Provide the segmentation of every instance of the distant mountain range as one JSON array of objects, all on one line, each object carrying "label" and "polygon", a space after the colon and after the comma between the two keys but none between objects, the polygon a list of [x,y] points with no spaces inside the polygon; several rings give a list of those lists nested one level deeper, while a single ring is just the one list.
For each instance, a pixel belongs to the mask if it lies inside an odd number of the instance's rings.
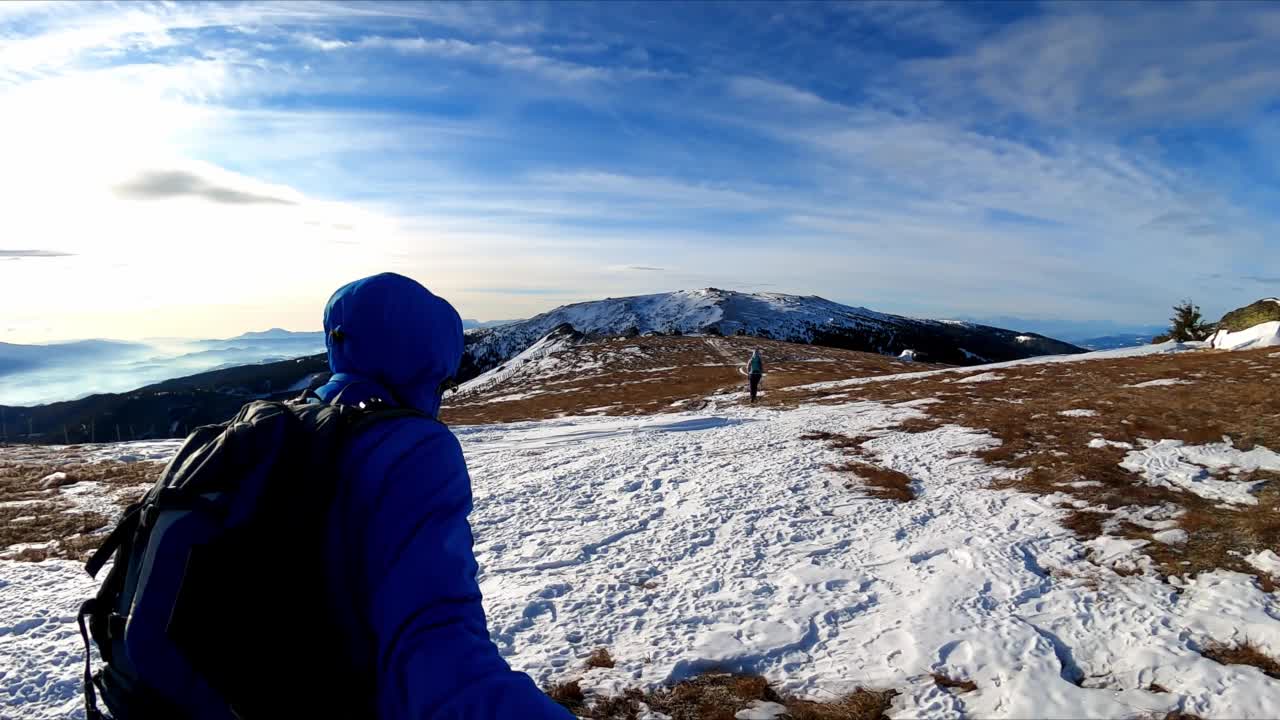
[{"label": "distant mountain range", "polygon": [[199,425],[228,420],[245,402],[255,398],[285,398],[299,395],[307,383],[328,377],[326,358],[321,354],[307,357],[210,371],[149,385],[123,393],[103,393],[77,399],[28,407],[0,406],[0,441],[44,443],[83,442],[180,437]]},{"label": "distant mountain range", "polygon": [[0,343],[0,377],[35,367],[112,360],[144,353],[148,348],[145,344],[107,340],[82,340],[71,342],[42,345],[28,345]]},{"label": "distant mountain range", "polygon": [[1087,342],[1107,338],[1117,338],[1129,336],[1143,336],[1152,337],[1168,329],[1166,324],[1124,323],[1106,319],[1094,320],[1071,320],[1017,317],[1003,316],[973,316],[958,318],[964,320],[999,327],[1017,328],[1038,333],[1078,345],[1085,346]]},{"label": "distant mountain range", "polygon": [[472,319],[463,319],[462,323],[465,330],[477,329],[495,327],[512,323],[519,320],[505,320],[483,321],[479,321]]},{"label": "distant mountain range", "polygon": [[[221,340],[158,341],[154,344],[99,341],[40,346],[0,346],[0,377],[1,431],[12,440],[30,432],[36,442],[108,440],[120,437],[170,437],[201,423],[223,420],[249,398],[294,395],[305,385],[322,380],[327,370],[322,332],[292,332],[276,328]],[[1025,358],[1040,355],[1085,352],[1082,348],[1040,335],[965,322],[908,318],[844,305],[813,296],[741,293],[710,288],[612,299],[567,305],[529,319],[467,329],[461,382],[499,365],[534,345],[558,327],[582,338],[652,335],[744,336],[840,348],[944,364],[965,365]]]},{"label": "distant mountain range", "polygon": [[746,335],[791,342],[808,343],[897,356],[908,350],[921,361],[962,365],[1018,359],[1040,355],[1085,352],[1083,348],[1034,333],[1014,331],[962,321],[915,319],[844,305],[815,296],[799,296],[774,293],[752,294],[708,288],[695,290],[617,298],[567,305],[531,318],[497,327],[467,331],[462,379],[469,379],[520,353],[559,326],[566,323],[585,335],[685,334]]},{"label": "distant mountain range", "polygon": [[1073,343],[1092,351],[1106,350],[1150,344],[1156,333],[1146,333],[1144,334],[1120,334],[1074,340]]},{"label": "distant mountain range", "polygon": [[278,329],[247,333],[232,338],[200,340],[178,339],[159,339],[130,342],[94,340],[38,345],[0,344],[0,404],[29,405],[81,398],[96,393],[124,392],[164,380],[209,370],[246,365],[311,355],[325,351],[322,332],[293,332]]}]

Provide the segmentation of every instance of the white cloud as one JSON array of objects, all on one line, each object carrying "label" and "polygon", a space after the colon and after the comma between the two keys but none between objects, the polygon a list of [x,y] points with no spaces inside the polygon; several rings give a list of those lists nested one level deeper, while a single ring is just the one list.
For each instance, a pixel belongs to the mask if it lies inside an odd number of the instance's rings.
[{"label": "white cloud", "polygon": [[420,55],[481,64],[537,75],[545,79],[568,83],[603,80],[625,77],[642,77],[647,74],[642,70],[594,66],[562,60],[541,54],[531,47],[494,41],[472,42],[455,38],[434,38],[372,35],[349,41],[323,38],[312,34],[303,33],[296,36],[299,43],[311,49],[327,52],[363,50],[387,50],[408,55]]},{"label": "white cloud", "polygon": [[1159,124],[1209,118],[1241,118],[1280,98],[1280,70],[1276,65],[1276,48],[1280,46],[1280,9],[1267,3],[1165,4],[1117,4],[1059,5],[1049,15],[1032,17],[1002,28],[977,45],[943,57],[908,61],[892,82],[922,83],[934,97],[934,105],[972,106],[972,98],[983,98],[999,109],[1022,113],[1056,126],[1103,126],[1138,122]]},{"label": "white cloud", "polygon": [[[30,12],[39,30],[21,34],[4,24],[14,11],[0,11],[0,153],[6,158],[0,235],[25,239],[9,246],[72,253],[53,262],[3,262],[0,301],[13,308],[39,296],[41,317],[66,335],[118,334],[152,320],[146,309],[170,302],[209,322],[248,322],[262,306],[304,318],[335,284],[366,270],[399,268],[460,299],[470,317],[527,315],[560,298],[487,295],[469,288],[562,287],[582,298],[701,285],[760,285],[928,314],[1033,312],[1141,319],[1195,274],[1239,275],[1239,257],[1265,257],[1269,227],[1202,176],[1178,169],[1156,150],[1088,129],[1168,114],[1196,118],[1246,111],[1273,92],[1274,70],[1260,59],[1261,41],[1280,33],[1274,14],[1255,11],[1231,42],[1191,42],[1192,21],[1166,17],[1118,28],[1084,11],[1028,20],[986,37],[971,23],[955,26],[913,5],[854,5],[854,20],[894,25],[889,37],[934,38],[951,55],[884,67],[880,74],[904,102],[841,104],[838,85],[791,86],[753,67],[721,78],[688,53],[689,77],[676,88],[624,81],[656,77],[653,70],[570,62],[536,37],[544,24],[501,5],[313,4],[134,6],[125,14],[58,3]],[[462,118],[308,107],[272,109],[273,97],[411,97],[470,103]],[[576,102],[594,112],[591,130],[524,127],[530,97]],[[112,190],[157,170],[168,173],[163,200],[123,196]],[[378,51],[423,59],[442,73],[383,74]],[[1151,43],[1166,29],[1185,42],[1177,57]],[[1004,122],[1013,112],[1058,129],[1047,134]],[[1204,23],[1215,34],[1240,23],[1215,12]],[[406,15],[432,24],[419,36],[404,36]],[[576,131],[617,144],[574,147]],[[466,39],[429,36],[438,27],[464,28]],[[183,314],[165,309],[155,322],[180,323]],[[153,52],[181,41],[181,59]],[[285,197],[289,203],[212,202]],[[224,27],[215,39],[186,30]],[[654,47],[635,62],[665,57]],[[477,66],[501,72],[458,73]]]},{"label": "white cloud", "polygon": [[809,108],[822,108],[831,109],[835,107],[815,94],[786,84],[754,77],[739,76],[728,79],[728,87],[730,92],[742,98]]},{"label": "white cloud", "polygon": [[528,179],[530,186],[557,193],[564,193],[573,198],[573,202],[587,201],[605,196],[612,205],[652,208],[655,204],[665,208],[702,208],[748,212],[765,210],[791,201],[769,196],[767,188],[752,187],[749,181],[734,182],[732,186],[682,181],[667,177],[642,177],[618,173],[595,171],[537,173]]}]

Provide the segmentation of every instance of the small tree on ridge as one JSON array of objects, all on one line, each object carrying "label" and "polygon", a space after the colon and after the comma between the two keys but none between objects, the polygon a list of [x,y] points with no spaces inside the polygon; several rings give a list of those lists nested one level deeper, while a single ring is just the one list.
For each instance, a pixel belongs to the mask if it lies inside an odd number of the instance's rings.
[{"label": "small tree on ridge", "polygon": [[1203,340],[1209,336],[1212,331],[1212,326],[1204,321],[1199,307],[1189,299],[1185,299],[1173,308],[1174,314],[1171,318],[1171,326],[1168,334],[1169,338],[1181,342]]}]

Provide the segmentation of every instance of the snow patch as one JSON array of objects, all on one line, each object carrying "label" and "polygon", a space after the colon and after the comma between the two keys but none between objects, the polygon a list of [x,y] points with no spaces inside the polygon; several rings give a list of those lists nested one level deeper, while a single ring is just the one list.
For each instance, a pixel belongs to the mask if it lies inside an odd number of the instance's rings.
[{"label": "snow patch", "polygon": [[1227,470],[1234,473],[1261,469],[1275,471],[1280,469],[1280,456],[1266,448],[1259,446],[1247,451],[1237,449],[1228,441],[1203,445],[1187,445],[1181,441],[1165,439],[1144,448],[1129,452],[1120,464],[1123,468],[1139,474],[1151,485],[1175,488],[1191,492],[1204,498],[1232,504],[1256,505],[1257,500],[1252,491],[1266,482],[1261,480],[1251,482],[1216,479],[1210,470]]},{"label": "snow patch", "polygon": [[1206,342],[1190,342],[1182,343],[1170,341],[1164,343],[1066,355],[1049,355],[1019,360],[956,368],[873,376],[845,380],[827,381],[798,386],[796,390],[822,390],[842,388],[872,383],[920,379],[948,374],[958,374],[979,373],[1008,368],[1038,365],[1106,360],[1195,351],[1209,347]]},{"label": "snow patch", "polygon": [[1096,410],[1084,408],[1077,408],[1061,411],[1060,410],[1057,414],[1061,416],[1072,417],[1094,417],[1099,414]]},{"label": "snow patch", "polygon": [[[515,375],[535,375],[544,374],[557,363],[551,354],[572,345],[572,335],[567,333],[549,332],[534,343],[504,363],[458,386],[455,391],[453,397],[461,397],[486,390],[501,383]],[[575,369],[580,371],[588,368],[580,366]]]},{"label": "snow patch", "polygon": [[1133,445],[1127,442],[1107,440],[1102,438],[1094,438],[1089,441],[1088,447],[1095,448],[1115,447],[1129,450],[1133,449]]},{"label": "snow patch", "polygon": [[1269,549],[1251,554],[1244,559],[1256,568],[1277,578],[1280,578],[1280,557],[1273,551]]},{"label": "snow patch", "polygon": [[733,716],[737,720],[772,720],[787,713],[787,708],[780,704],[768,701],[759,701],[753,701],[751,706],[745,709],[739,711]]},{"label": "snow patch", "polygon": [[1226,330],[1219,330],[1209,340],[1210,345],[1216,349],[1229,350],[1244,350],[1276,346],[1280,346],[1280,321],[1269,321],[1238,332],[1230,332]]},{"label": "snow patch", "polygon": [[953,381],[956,383],[977,383],[993,381],[1002,379],[1005,376],[992,372],[987,372],[974,375],[972,375]]},{"label": "snow patch", "polygon": [[1173,545],[1180,544],[1185,544],[1188,538],[1187,532],[1179,528],[1173,528],[1159,531],[1152,534],[1153,540],[1160,543]]},{"label": "snow patch", "polygon": [[1135,384],[1131,384],[1122,386],[1128,388],[1143,388],[1164,386],[1183,385],[1193,384],[1191,381],[1179,379],[1168,378],[1164,379],[1157,379]]},{"label": "snow patch", "polygon": [[65,483],[67,477],[67,473],[59,471],[46,476],[39,481],[39,487],[43,489],[48,489]]},{"label": "snow patch", "polygon": [[1149,544],[1147,540],[1141,540],[1103,535],[1085,542],[1084,545],[1090,549],[1090,556],[1097,564],[1105,566],[1110,565],[1120,560],[1131,559],[1137,550]]},{"label": "snow patch", "polygon": [[97,445],[88,454],[89,462],[115,461],[120,462],[168,462],[186,439],[162,439],[147,441],[135,441]]}]

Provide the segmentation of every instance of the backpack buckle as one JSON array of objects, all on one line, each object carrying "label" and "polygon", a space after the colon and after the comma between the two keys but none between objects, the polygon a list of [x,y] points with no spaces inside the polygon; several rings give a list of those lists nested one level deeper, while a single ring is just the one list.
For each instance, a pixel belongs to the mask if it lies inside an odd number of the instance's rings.
[{"label": "backpack buckle", "polygon": [[152,528],[158,518],[160,511],[157,503],[152,503],[145,506],[142,510],[140,520],[140,526],[147,529]]},{"label": "backpack buckle", "polygon": [[128,617],[114,612],[108,615],[106,625],[107,637],[112,640],[123,639],[127,625]]}]

